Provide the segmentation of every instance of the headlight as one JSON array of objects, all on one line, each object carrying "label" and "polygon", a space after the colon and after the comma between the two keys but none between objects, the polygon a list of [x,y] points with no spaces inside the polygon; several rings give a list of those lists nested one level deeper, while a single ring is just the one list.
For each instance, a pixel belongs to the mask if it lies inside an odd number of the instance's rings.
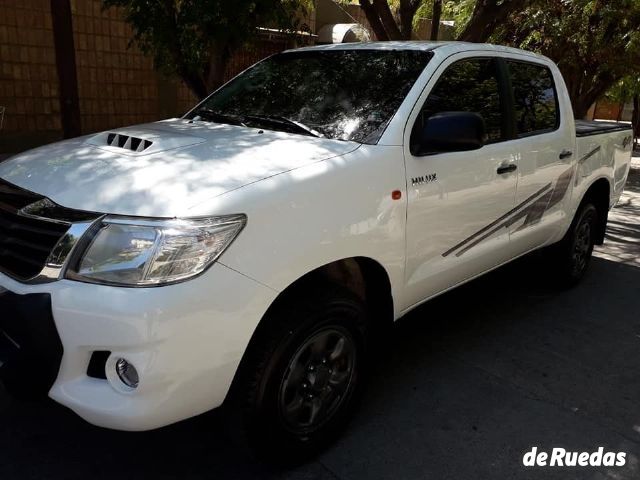
[{"label": "headlight", "polygon": [[102,224],[74,268],[67,273],[68,278],[98,283],[128,286],[147,286],[158,285],[180,281],[196,276],[208,268],[231,243],[246,224],[246,215],[233,215],[229,216],[198,219],[181,219],[163,221],[108,217],[102,220]]}]

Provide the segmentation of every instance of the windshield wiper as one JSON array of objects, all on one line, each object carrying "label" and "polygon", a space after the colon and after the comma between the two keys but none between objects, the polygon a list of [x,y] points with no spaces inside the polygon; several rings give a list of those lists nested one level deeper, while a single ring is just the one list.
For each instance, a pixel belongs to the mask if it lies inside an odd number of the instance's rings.
[{"label": "windshield wiper", "polygon": [[221,113],[207,108],[201,108],[195,112],[196,116],[197,116],[206,121],[212,121],[216,123],[222,123],[235,125],[242,126],[246,127],[243,117],[234,115]]},{"label": "windshield wiper", "polygon": [[318,137],[324,137],[323,134],[312,128],[307,126],[302,123],[282,116],[272,115],[260,115],[248,114],[243,117],[246,120],[279,125],[294,126],[298,131],[311,136]]}]

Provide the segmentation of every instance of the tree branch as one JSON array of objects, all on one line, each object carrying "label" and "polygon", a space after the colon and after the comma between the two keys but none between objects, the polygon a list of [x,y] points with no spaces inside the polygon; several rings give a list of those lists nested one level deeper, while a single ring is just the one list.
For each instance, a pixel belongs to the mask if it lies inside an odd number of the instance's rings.
[{"label": "tree branch", "polygon": [[419,6],[419,2],[412,0],[400,0],[399,14],[400,18],[400,31],[403,39],[407,40],[411,40],[413,31],[413,21],[416,12]]},{"label": "tree branch", "polygon": [[431,27],[430,40],[434,41],[438,40],[440,25],[440,21],[442,13],[442,0],[434,0],[432,12]]},{"label": "tree branch", "polygon": [[515,11],[523,9],[529,4],[531,0],[505,0],[498,5],[498,0],[477,0],[471,17],[460,36],[457,40],[482,43],[480,42],[486,42],[496,29],[500,25]]},{"label": "tree branch", "polygon": [[378,16],[379,17],[390,40],[402,40],[403,38],[402,34],[391,11],[389,4],[386,0],[373,0],[373,5]]},{"label": "tree branch", "polygon": [[373,30],[375,35],[379,41],[386,41],[390,40],[389,36],[376,11],[372,3],[368,0],[359,0],[359,3],[370,25]]}]

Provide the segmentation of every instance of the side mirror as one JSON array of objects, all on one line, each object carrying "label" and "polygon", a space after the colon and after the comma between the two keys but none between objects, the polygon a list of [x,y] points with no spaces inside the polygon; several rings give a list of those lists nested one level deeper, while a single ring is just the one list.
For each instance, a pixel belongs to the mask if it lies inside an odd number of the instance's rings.
[{"label": "side mirror", "polygon": [[417,155],[476,150],[483,146],[486,133],[485,122],[480,114],[468,112],[442,112],[428,118],[421,132],[417,132],[416,144],[412,153]]}]

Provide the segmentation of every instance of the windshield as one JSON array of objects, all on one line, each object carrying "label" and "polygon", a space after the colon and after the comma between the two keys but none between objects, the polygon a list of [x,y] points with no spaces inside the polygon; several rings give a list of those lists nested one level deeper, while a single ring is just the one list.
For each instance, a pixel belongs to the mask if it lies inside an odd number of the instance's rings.
[{"label": "windshield", "polygon": [[411,50],[312,50],[277,54],[253,66],[213,94],[189,114],[187,118],[272,129],[342,140],[350,140],[362,143],[375,143],[431,57],[431,52]]}]

